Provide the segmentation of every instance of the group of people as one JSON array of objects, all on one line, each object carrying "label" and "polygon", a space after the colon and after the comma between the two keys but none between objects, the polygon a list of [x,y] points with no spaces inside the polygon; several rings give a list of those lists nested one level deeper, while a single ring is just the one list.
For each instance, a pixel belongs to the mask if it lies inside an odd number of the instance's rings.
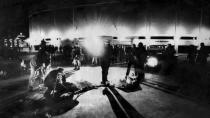
[{"label": "group of people", "polygon": [[208,50],[204,43],[200,43],[200,48],[197,52],[197,48],[196,50],[197,47],[193,45],[190,45],[188,52],[188,54],[187,59],[190,64],[194,64],[197,63],[205,65],[207,63],[207,59],[209,51]]},{"label": "group of people", "polygon": [[[31,69],[31,75],[29,79],[29,90],[32,90],[36,88],[41,83],[48,88],[46,92],[46,97],[53,96],[58,96],[62,95],[60,93],[71,91],[68,87],[72,88],[71,84],[66,82],[65,74],[63,73],[63,69],[61,68],[56,69],[50,72],[45,77],[47,69],[50,65],[50,56],[47,51],[46,48],[46,44],[42,41],[40,48],[40,49],[36,56],[32,59],[30,63]],[[137,77],[134,87],[135,86],[141,87],[139,85],[142,80],[143,80],[144,76],[144,64],[146,60],[147,53],[145,48],[142,43],[139,43],[138,47],[133,46],[132,50],[130,53],[128,63],[128,67],[126,75],[127,79],[130,72],[130,69],[133,64],[135,69],[135,75],[136,73]],[[102,79],[101,84],[107,86],[105,85],[109,85],[109,83],[108,78],[107,78],[110,65],[112,60],[113,48],[109,42],[105,44],[105,51],[102,57],[100,57],[100,63],[102,71]],[[80,51],[79,47],[74,49],[76,60],[80,55]],[[74,62],[74,63],[78,63],[76,67],[74,68],[78,70],[80,67],[78,62]],[[74,87],[73,87],[75,90],[78,88]]]},{"label": "group of people", "polygon": [[[132,65],[134,68],[134,74],[136,78],[135,79],[132,83],[133,84],[129,85],[124,87],[133,88],[141,88],[140,84],[143,82],[145,75],[145,64],[147,60],[148,53],[144,45],[140,42],[137,46],[134,43],[131,47],[129,51],[128,49],[126,53],[127,61],[127,70],[125,76],[125,80],[130,79],[130,76],[129,76]],[[30,63],[31,69],[31,76],[29,80],[29,89],[33,89],[33,87],[35,84],[37,77],[34,78],[34,76],[39,75],[45,75],[47,69],[50,65],[50,57],[46,49],[46,43],[42,42],[40,47],[41,47],[37,55],[32,59]],[[107,78],[110,65],[113,59],[114,48],[113,47],[110,43],[111,42],[107,42],[106,44],[105,42],[105,51],[102,57],[99,57],[101,69],[102,69],[102,79],[101,84],[104,85],[109,85],[109,83],[108,78]],[[37,84],[45,82],[44,83],[46,87],[47,85],[48,89],[47,93],[51,93],[55,88],[61,88],[65,91],[67,83],[66,85],[65,79],[60,79],[58,82],[56,78],[58,74],[59,73],[63,73],[63,69],[59,68],[58,70],[52,71],[50,76],[48,76],[44,79],[40,77],[39,76],[40,82],[39,80]],[[165,71],[170,71],[173,66],[176,62],[175,52],[176,54],[176,52],[174,48],[170,43],[165,50],[162,55],[163,59],[165,62],[163,69],[165,69]],[[81,65],[80,61],[81,55],[81,50],[79,46],[75,46],[72,50],[74,52],[73,54],[74,60],[73,58],[73,63],[75,67],[74,70],[79,70]],[[208,55],[207,49],[203,43],[201,43],[201,47],[199,51],[198,52],[197,61],[201,63],[206,63]],[[190,50],[191,49],[190,53],[188,54],[189,62],[192,62],[192,58],[194,61],[195,55],[195,48],[191,46]],[[50,85],[46,84],[48,83],[52,83]],[[57,83],[62,83],[60,84],[55,84]],[[50,79],[53,78],[55,79]]]},{"label": "group of people", "polygon": [[[125,79],[130,79],[129,75],[130,73],[131,66],[134,66],[135,71],[134,73],[136,78],[135,78],[134,82],[131,83],[133,84],[127,84],[125,87],[129,89],[132,88],[139,88],[141,89],[140,83],[144,80],[144,69],[146,61],[147,56],[148,54],[146,50],[146,49],[141,42],[140,42],[137,47],[134,45],[133,44],[131,50],[127,52],[127,58],[128,56],[127,62],[128,60],[127,71],[125,77]],[[101,57],[100,61],[101,59],[102,76],[102,80],[101,84],[105,85],[109,85],[109,82],[107,78],[109,68],[112,58],[112,54],[114,50],[113,49],[109,42],[105,47],[105,54]]]},{"label": "group of people", "polygon": [[68,61],[72,60],[74,65],[75,65],[75,70],[79,70],[81,64],[80,59],[81,59],[83,54],[82,49],[78,46],[80,45],[76,44],[74,45],[66,45],[60,48],[60,51],[63,56],[63,58],[66,62],[70,62]]},{"label": "group of people", "polygon": [[[30,63],[30,67],[31,73],[29,81],[29,89],[31,90],[41,83],[43,83],[43,78],[46,73],[47,69],[49,69],[52,59],[53,53],[52,55],[52,50],[49,50],[49,46],[47,46],[45,41],[43,40],[41,43],[40,48],[37,54],[31,59]],[[73,53],[73,60],[72,64],[74,65],[74,70],[79,70],[81,65],[80,61],[81,53],[80,47],[77,45],[72,49]],[[70,59],[69,61],[71,61]]]},{"label": "group of people", "polygon": [[128,62],[126,76],[125,78],[128,79],[130,73],[130,69],[133,64],[135,71],[134,75],[136,76],[136,81],[133,82],[131,87],[130,85],[127,87],[131,88],[129,87],[135,88],[137,87],[141,89],[140,84],[144,79],[145,67],[146,59],[148,54],[145,47],[144,47],[143,43],[140,42],[136,48],[136,46],[134,43],[132,49],[130,52],[128,56],[129,58],[128,57]]}]

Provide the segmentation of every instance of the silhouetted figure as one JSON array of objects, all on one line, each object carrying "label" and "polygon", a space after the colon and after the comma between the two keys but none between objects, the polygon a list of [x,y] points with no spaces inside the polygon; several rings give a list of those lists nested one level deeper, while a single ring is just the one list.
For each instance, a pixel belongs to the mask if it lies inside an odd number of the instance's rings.
[{"label": "silhouetted figure", "polygon": [[42,41],[41,48],[37,54],[37,55],[32,58],[30,62],[31,73],[29,79],[29,90],[33,90],[33,88],[36,88],[37,84],[40,84],[38,83],[37,82],[37,78],[41,83],[43,75],[45,74],[46,70],[50,63],[50,56],[46,50],[46,42],[44,45]]},{"label": "silhouetted figure", "polygon": [[187,59],[190,64],[195,64],[196,55],[197,51],[195,46],[194,45],[190,45],[189,48],[188,52]]},{"label": "silhouetted figure", "polygon": [[125,52],[123,46],[120,46],[119,49],[119,61],[121,62],[125,61],[123,60],[125,56]]},{"label": "silhouetted figure", "polygon": [[176,52],[174,48],[171,44],[168,44],[167,48],[166,49],[163,54],[164,63],[163,68],[164,75],[165,74],[170,74],[172,70],[173,70],[176,63],[176,59],[175,54]]},{"label": "silhouetted figure", "polygon": [[113,63],[117,63],[118,61],[118,55],[119,49],[117,45],[115,45],[113,51],[113,57],[114,55],[113,59]]},{"label": "silhouetted figure", "polygon": [[128,62],[127,70],[126,75],[126,79],[128,75],[129,75],[131,66],[133,65],[135,69],[135,76],[137,77],[136,80],[137,80],[135,84],[137,87],[141,87],[140,86],[139,84],[143,81],[145,76],[144,71],[144,64],[146,63],[147,53],[146,49],[145,48],[141,42],[138,45],[137,49],[134,44],[131,52],[128,56],[130,56]]},{"label": "silhouetted figure", "polygon": [[63,70],[65,69],[61,68],[59,68],[57,69],[53,70],[45,77],[44,81],[44,85],[47,87],[47,91],[45,92],[45,96],[47,99],[60,100],[62,96],[61,95],[65,93],[72,92],[72,93],[77,90],[79,90],[75,85],[70,83],[66,82],[66,78],[64,73]]},{"label": "silhouetted figure", "polygon": [[205,43],[201,43],[200,46],[200,51],[199,49],[198,54],[196,62],[200,63],[201,64],[206,64],[207,63],[208,51],[205,45],[203,44]]},{"label": "silhouetted figure", "polygon": [[40,47],[42,50],[47,50],[46,40],[45,42],[44,38],[41,42]]},{"label": "silhouetted figure", "polygon": [[[146,62],[147,54],[148,54],[146,50],[146,49],[141,42],[138,44],[138,46],[136,50],[136,56],[138,61],[136,67],[137,68],[139,68],[137,70],[136,72],[138,76],[137,80],[140,81],[142,81],[143,80],[145,75],[144,72],[144,65]],[[140,68],[140,71],[138,71],[139,70]]]},{"label": "silhouetted figure", "polygon": [[68,62],[70,59],[71,61],[72,56],[71,58],[72,54],[71,56],[72,51],[72,47],[69,45],[65,45],[63,48],[63,52],[65,61]]},{"label": "silhouetted figure", "polygon": [[81,57],[81,50],[79,46],[77,44],[74,48],[73,53],[74,57],[73,62],[74,66],[74,70],[79,70],[81,65],[80,59]]},{"label": "silhouetted figure", "polygon": [[59,52],[62,53],[63,53],[63,46],[60,46],[59,48]]},{"label": "silhouetted figure", "polygon": [[52,45],[50,45],[50,52],[52,56],[55,56],[56,50],[57,52],[57,47],[56,47]]},{"label": "silhouetted figure", "polygon": [[61,79],[57,77],[60,76],[57,74],[61,74],[62,75],[64,69],[63,68],[59,68],[54,70],[53,70],[50,72],[48,74],[45,78],[44,80],[44,84],[48,89],[50,91],[54,90],[56,86],[54,86],[58,83],[55,83],[61,81],[58,79]]},{"label": "silhouetted figure", "polygon": [[111,45],[110,46],[110,42],[109,41],[107,45],[105,45],[105,50],[104,54],[100,59],[102,71],[102,80],[101,84],[102,84],[106,85],[108,81],[107,78],[108,72],[112,57],[113,49]]}]

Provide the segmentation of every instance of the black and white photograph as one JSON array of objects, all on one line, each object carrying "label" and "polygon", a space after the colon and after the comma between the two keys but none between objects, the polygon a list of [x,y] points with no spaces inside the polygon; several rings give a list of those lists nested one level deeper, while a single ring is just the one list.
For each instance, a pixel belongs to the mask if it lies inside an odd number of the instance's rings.
[{"label": "black and white photograph", "polygon": [[0,0],[0,118],[210,118],[210,0]]}]

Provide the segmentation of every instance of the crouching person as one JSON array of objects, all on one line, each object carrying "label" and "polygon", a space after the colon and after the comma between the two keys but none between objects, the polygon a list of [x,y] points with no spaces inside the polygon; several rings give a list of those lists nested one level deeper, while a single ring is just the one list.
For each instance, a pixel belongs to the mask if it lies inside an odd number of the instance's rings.
[{"label": "crouching person", "polygon": [[49,73],[46,77],[44,81],[44,84],[46,88],[47,86],[47,90],[44,95],[48,100],[50,99],[54,101],[61,100],[64,93],[68,93],[72,92],[72,93],[77,90],[79,89],[73,84],[66,82],[66,78],[64,73],[63,70],[65,69],[61,68],[59,68],[54,70],[53,70],[50,72]]}]

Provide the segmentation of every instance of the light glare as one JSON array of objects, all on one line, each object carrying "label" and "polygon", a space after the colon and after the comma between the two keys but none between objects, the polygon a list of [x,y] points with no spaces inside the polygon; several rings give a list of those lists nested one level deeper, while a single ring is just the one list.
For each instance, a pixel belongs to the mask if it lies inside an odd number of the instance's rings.
[{"label": "light glare", "polygon": [[149,57],[147,61],[147,65],[150,67],[154,67],[158,65],[158,59],[154,57]]}]

